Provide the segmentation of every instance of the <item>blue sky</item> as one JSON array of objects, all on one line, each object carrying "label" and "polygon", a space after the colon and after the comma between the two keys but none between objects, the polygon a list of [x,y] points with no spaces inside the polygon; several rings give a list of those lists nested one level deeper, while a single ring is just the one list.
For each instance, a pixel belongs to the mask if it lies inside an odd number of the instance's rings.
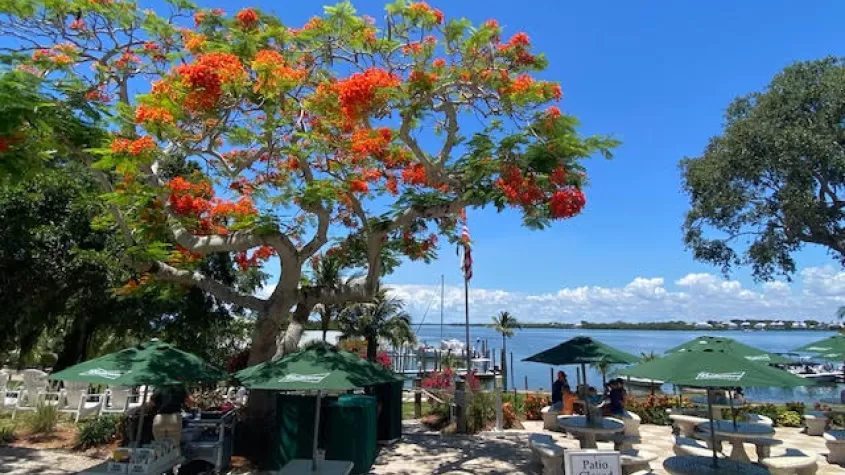
[{"label": "blue sky", "polygon": [[[835,1],[801,2],[788,1],[628,2],[596,2],[467,0],[429,3],[450,17],[465,16],[477,23],[495,17],[505,29],[505,37],[522,30],[529,34],[537,50],[546,53],[551,65],[544,77],[562,82],[564,93],[562,109],[581,118],[584,134],[611,133],[623,142],[612,161],[595,158],[587,162],[591,185],[587,191],[588,206],[582,215],[541,232],[522,229],[516,213],[483,210],[469,213],[475,259],[474,298],[481,305],[491,292],[508,296],[500,305],[512,305],[585,288],[625,294],[629,284],[648,282],[670,295],[690,294],[690,274],[714,288],[732,287],[762,297],[770,290],[788,291],[795,303],[776,315],[813,314],[831,315],[844,289],[823,283],[845,278],[832,261],[822,249],[808,249],[799,255],[799,265],[812,275],[799,274],[791,286],[757,286],[743,269],[732,274],[733,282],[722,282],[717,269],[694,261],[683,245],[680,227],[688,202],[681,190],[678,160],[701,153],[709,137],[719,133],[724,109],[734,97],[763,88],[775,73],[792,62],[845,53],[845,32],[840,21],[845,15],[845,3]],[[454,249],[443,249],[440,261],[429,265],[409,262],[388,278],[417,314],[424,311],[442,272],[450,286],[461,285]],[[321,10],[322,1],[251,1],[252,5],[279,14],[288,25],[299,25]],[[548,305],[567,305],[568,299],[524,308],[526,320],[576,318],[576,314],[549,312]],[[694,309],[656,306],[630,318],[701,317]],[[358,12],[380,17],[384,1],[355,1]],[[203,6],[221,7],[231,14],[246,4],[226,1],[202,1]],[[585,307],[580,314],[605,320],[608,313]],[[748,313],[770,314],[772,307],[748,307]],[[818,291],[831,298],[821,306],[812,292]],[[713,316],[726,316],[739,309],[712,310]],[[460,317],[459,307],[446,307],[451,319]]]}]

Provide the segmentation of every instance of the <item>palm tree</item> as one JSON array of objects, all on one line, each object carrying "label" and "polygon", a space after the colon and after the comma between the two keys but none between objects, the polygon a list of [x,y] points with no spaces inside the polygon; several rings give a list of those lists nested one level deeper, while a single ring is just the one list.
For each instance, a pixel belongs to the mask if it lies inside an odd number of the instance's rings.
[{"label": "palm tree", "polygon": [[376,361],[378,342],[380,338],[386,339],[395,347],[416,342],[416,338],[411,328],[410,315],[403,310],[404,304],[401,300],[387,295],[387,289],[379,288],[370,302],[352,304],[343,309],[339,314],[338,321],[343,338],[362,337],[367,341],[367,360]]},{"label": "palm tree", "polygon": [[608,360],[604,358],[600,360],[591,364],[591,366],[599,371],[602,375],[602,382],[604,388],[607,384],[606,375],[611,365],[611,364]]},{"label": "palm tree", "polygon": [[845,319],[845,306],[840,306],[837,310],[836,314],[839,320]]},{"label": "palm tree", "polygon": [[[312,262],[312,275],[309,280],[312,285],[325,289],[337,289],[347,284],[352,280],[359,278],[360,274],[356,274],[349,276],[344,276],[343,271],[344,267],[340,260],[330,255],[324,255],[321,259]],[[343,306],[335,304],[331,305],[317,304],[312,310],[320,316],[320,325],[322,332],[322,340],[325,342],[327,338],[327,333],[331,324],[331,320],[336,320]]]},{"label": "palm tree", "polygon": [[496,331],[502,334],[503,342],[503,352],[501,360],[503,373],[505,377],[503,383],[505,392],[508,390],[507,379],[507,354],[506,339],[512,337],[517,329],[521,329],[521,326],[516,318],[507,311],[502,311],[496,316],[492,317],[493,326]]}]

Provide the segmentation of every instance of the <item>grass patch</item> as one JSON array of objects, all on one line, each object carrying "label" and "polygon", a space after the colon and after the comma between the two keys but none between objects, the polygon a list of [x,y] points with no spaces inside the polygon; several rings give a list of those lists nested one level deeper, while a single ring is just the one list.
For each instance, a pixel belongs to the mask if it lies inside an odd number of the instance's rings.
[{"label": "grass patch", "polygon": [[42,403],[39,403],[34,412],[28,415],[25,421],[25,425],[31,434],[38,435],[49,435],[55,432],[59,419],[60,414],[56,406]]},{"label": "grass patch", "polygon": [[113,415],[104,415],[89,422],[79,424],[79,431],[76,437],[74,448],[78,450],[85,450],[92,447],[96,447],[112,443],[120,433],[123,422],[121,416]]},{"label": "grass patch", "polygon": [[8,444],[16,440],[16,432],[17,426],[13,421],[9,420],[2,420],[0,423],[0,445]]}]

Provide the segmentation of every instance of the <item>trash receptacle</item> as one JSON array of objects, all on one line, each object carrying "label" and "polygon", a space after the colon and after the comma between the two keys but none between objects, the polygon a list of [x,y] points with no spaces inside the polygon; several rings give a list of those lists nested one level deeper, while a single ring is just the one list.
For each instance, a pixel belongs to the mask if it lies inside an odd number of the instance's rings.
[{"label": "trash receptacle", "polygon": [[374,462],[377,454],[377,399],[371,396],[351,395],[339,396],[337,401],[330,403],[326,411],[326,423],[324,427],[326,459],[331,460],[341,460],[353,462],[352,474],[361,474],[368,473]]},{"label": "trash receptacle", "polygon": [[291,460],[298,458],[310,458],[313,448],[314,425],[316,396],[280,394],[277,397],[277,410],[276,417],[277,427],[272,451],[270,469],[279,470]]},{"label": "trash receptacle", "polygon": [[374,391],[380,410],[378,414],[378,433],[377,438],[379,442],[388,442],[397,440],[401,437],[402,425],[402,393],[404,381],[397,381],[397,382],[381,384],[374,387]]}]

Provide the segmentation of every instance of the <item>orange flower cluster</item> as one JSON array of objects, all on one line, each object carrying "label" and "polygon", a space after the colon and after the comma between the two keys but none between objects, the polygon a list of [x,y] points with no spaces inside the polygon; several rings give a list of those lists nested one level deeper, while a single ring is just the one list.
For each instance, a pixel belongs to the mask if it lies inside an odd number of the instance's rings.
[{"label": "orange flower cluster", "polygon": [[177,177],[169,181],[167,186],[171,193],[168,199],[168,203],[172,211],[179,216],[198,216],[210,209],[211,205],[207,197],[213,195],[213,190],[210,183],[203,181],[195,184],[182,177]]},{"label": "orange flower cluster", "polygon": [[136,123],[141,124],[148,122],[163,124],[174,124],[174,118],[170,112],[162,108],[154,107],[143,104],[136,109]]},{"label": "orange flower cluster", "polygon": [[496,45],[498,50],[511,56],[515,65],[520,66],[528,66],[533,65],[536,61],[536,57],[527,51],[530,46],[530,37],[526,34],[521,32],[516,34],[510,39],[508,43]]},{"label": "orange flower cluster", "polygon": [[542,190],[538,187],[535,181],[532,177],[524,177],[521,171],[516,166],[510,165],[505,165],[502,170],[500,178],[496,180],[495,184],[503,193],[508,202],[512,204],[518,204],[524,206],[530,206],[542,201],[544,197]]},{"label": "orange flower cluster", "polygon": [[436,58],[432,63],[433,67],[438,68],[440,68],[445,67],[446,63],[445,59],[441,58]]},{"label": "orange flower cluster", "polygon": [[127,153],[133,156],[137,156],[154,151],[158,148],[153,139],[149,136],[145,136],[134,140],[119,138],[114,139],[111,144],[111,151],[114,153]]},{"label": "orange flower cluster", "polygon": [[403,182],[407,185],[423,185],[427,184],[427,177],[425,169],[423,165],[419,163],[415,163],[406,168],[402,172],[402,176]]},{"label": "orange flower cluster", "polygon": [[32,60],[37,62],[40,61],[48,61],[58,66],[64,66],[73,63],[73,59],[65,53],[58,53],[49,49],[37,49],[32,55]]},{"label": "orange flower cluster", "polygon": [[191,52],[195,53],[202,50],[206,46],[207,40],[204,34],[196,33],[189,30],[184,30],[182,33],[183,40],[185,49]]},{"label": "orange flower cluster", "polygon": [[438,24],[442,24],[444,20],[444,16],[443,12],[437,9],[434,9],[425,2],[416,2],[409,5],[408,10],[412,13],[416,15],[423,15],[432,14]]},{"label": "orange flower cluster", "polygon": [[[218,102],[222,94],[222,78],[212,66],[208,64],[197,63],[179,66],[175,70],[176,74],[182,77],[182,82],[189,90],[184,101],[184,107],[190,111],[205,111],[214,107]],[[157,92],[154,87],[153,93]]]},{"label": "orange flower cluster", "polygon": [[378,68],[371,68],[361,73],[352,74],[349,78],[332,85],[337,90],[342,113],[349,122],[357,122],[371,111],[383,106],[386,100],[377,96],[380,91],[397,87],[401,82],[398,76]]},{"label": "orange flower cluster", "polygon": [[364,158],[368,156],[373,156],[377,158],[383,158],[387,151],[389,145],[392,140],[392,134],[391,129],[384,127],[374,129],[368,129],[364,128],[355,130],[350,138],[352,142],[350,149],[357,158]]},{"label": "orange flower cluster", "polygon": [[510,92],[519,94],[527,92],[535,82],[533,78],[526,74],[522,74],[516,78],[513,82],[510,87]]},{"label": "orange flower cluster", "polygon": [[257,26],[259,19],[258,15],[254,9],[250,8],[247,8],[242,10],[236,15],[236,19],[242,28],[247,29],[251,29]]},{"label": "orange flower cluster", "polygon": [[410,72],[409,77],[409,82],[423,86],[427,87],[430,86],[439,79],[438,75],[434,73],[429,73],[422,71],[415,70]]},{"label": "orange flower cluster", "polygon": [[355,192],[360,192],[365,193],[369,191],[369,186],[366,180],[359,179],[354,179],[349,182],[349,187],[350,191]]},{"label": "orange flower cluster", "polygon": [[556,191],[552,196],[549,202],[550,211],[553,218],[560,219],[564,219],[572,217],[580,213],[586,203],[586,199],[582,191],[575,188],[570,187]]},{"label": "orange flower cluster", "polygon": [[258,214],[257,211],[251,199],[246,197],[242,197],[236,202],[217,199],[212,201],[209,211],[212,216],[246,216]]},{"label": "orange flower cluster", "polygon": [[303,79],[307,74],[306,70],[293,68],[286,65],[284,57],[278,52],[274,50],[265,49],[258,52],[255,57],[252,63],[252,67],[258,74],[258,79],[254,88],[255,92],[270,90],[275,90],[281,87],[288,87],[297,83]]},{"label": "orange flower cluster", "polygon": [[141,59],[133,53],[129,51],[125,51],[114,63],[115,67],[121,69],[125,69],[141,63]]},{"label": "orange flower cluster", "polygon": [[101,102],[106,103],[111,101],[111,97],[107,94],[105,92],[104,88],[102,87],[88,91],[85,95],[86,100],[97,102]]},{"label": "orange flower cluster", "polygon": [[226,53],[207,53],[199,56],[196,63],[198,65],[211,67],[217,73],[223,84],[231,84],[243,81],[247,78],[247,73],[243,65],[238,57],[232,54]]},{"label": "orange flower cluster", "polygon": [[260,262],[266,261],[275,254],[273,248],[266,246],[262,246],[254,251],[251,256],[248,256],[246,251],[239,252],[235,255],[234,259],[239,268],[245,272],[248,268],[256,266]]},{"label": "orange flower cluster", "polygon": [[556,119],[560,117],[561,116],[561,112],[558,106],[549,106],[546,111],[547,116],[551,118]]},{"label": "orange flower cluster", "polygon": [[553,184],[559,186],[564,186],[566,182],[567,172],[562,166],[557,166],[549,176],[549,181]]},{"label": "orange flower cluster", "polygon": [[75,20],[69,24],[69,29],[79,31],[84,31],[88,28],[87,27],[86,23],[82,20],[81,19],[77,19]]}]

